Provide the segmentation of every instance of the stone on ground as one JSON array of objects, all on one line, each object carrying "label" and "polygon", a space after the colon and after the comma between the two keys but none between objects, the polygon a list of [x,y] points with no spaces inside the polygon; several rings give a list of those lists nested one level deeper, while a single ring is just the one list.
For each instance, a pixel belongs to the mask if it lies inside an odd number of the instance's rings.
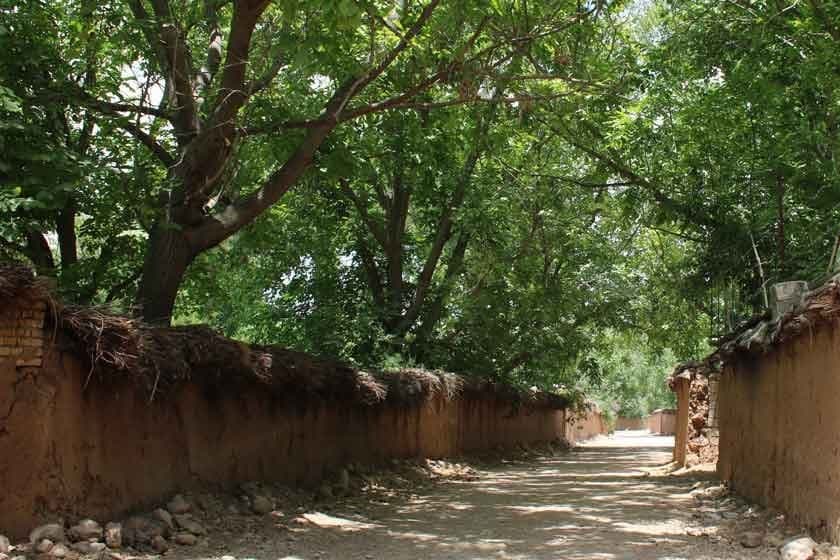
[{"label": "stone on ground", "polygon": [[175,529],[172,514],[168,511],[162,508],[157,508],[152,514],[153,517],[162,523],[167,528],[171,531]]},{"label": "stone on ground", "polygon": [[51,523],[40,526],[34,529],[29,535],[30,543],[36,544],[45,539],[55,542],[66,542],[66,537],[64,529],[62,525],[55,523]]},{"label": "stone on ground", "polygon": [[180,514],[184,514],[190,511],[191,507],[190,503],[185,500],[182,495],[178,494],[173,497],[167,505],[166,508],[169,512],[176,515]]},{"label": "stone on ground", "polygon": [[319,498],[326,500],[330,499],[334,497],[333,490],[329,484],[325,483],[320,486],[318,490],[318,494]]},{"label": "stone on ground", "polygon": [[158,535],[151,540],[151,545],[152,549],[159,553],[163,553],[167,551],[169,547],[169,545],[165,539],[162,536]]},{"label": "stone on ground", "polygon": [[135,516],[126,520],[122,527],[122,542],[127,545],[143,545],[152,543],[155,538],[163,536],[163,528],[160,523],[141,516]]},{"label": "stone on ground", "polygon": [[54,544],[52,540],[44,538],[37,541],[35,548],[36,552],[41,553],[47,553],[53,548]]},{"label": "stone on ground", "polygon": [[49,552],[50,556],[57,558],[64,558],[69,555],[70,551],[68,549],[64,544],[58,543],[51,548]]},{"label": "stone on ground", "polygon": [[69,529],[69,537],[75,542],[102,538],[103,534],[103,530],[100,524],[91,519],[83,519]]},{"label": "stone on ground", "polygon": [[105,542],[108,547],[114,549],[119,549],[122,545],[122,526],[120,523],[112,522],[106,525],[104,533]]},{"label": "stone on ground", "polygon": [[799,537],[788,541],[781,547],[781,560],[810,560],[814,558],[817,545],[815,541],[808,537]]},{"label": "stone on ground", "polygon": [[756,531],[748,531],[743,534],[740,539],[740,544],[746,548],[756,548],[762,545],[764,539],[762,534]]},{"label": "stone on ground", "polygon": [[273,505],[271,501],[264,496],[258,495],[253,498],[251,505],[252,510],[257,514],[262,515],[269,513],[273,510]]},{"label": "stone on ground", "polygon": [[107,548],[105,544],[98,542],[81,541],[76,543],[72,546],[73,549],[81,554],[86,555],[93,555],[101,552]]},{"label": "stone on ground", "polygon": [[174,539],[177,544],[187,546],[192,546],[198,543],[198,538],[194,534],[182,532],[175,535]]},{"label": "stone on ground", "polygon": [[197,535],[205,535],[206,531],[205,528],[188,514],[174,515],[175,524],[180,528],[187,532]]},{"label": "stone on ground", "polygon": [[9,540],[5,535],[0,535],[0,554],[7,554],[10,550],[11,545]]}]

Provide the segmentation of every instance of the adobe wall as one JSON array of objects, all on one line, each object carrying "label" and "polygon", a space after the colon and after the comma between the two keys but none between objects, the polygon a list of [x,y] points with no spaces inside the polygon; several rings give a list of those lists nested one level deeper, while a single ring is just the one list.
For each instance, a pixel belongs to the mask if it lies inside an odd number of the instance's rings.
[{"label": "adobe wall", "polygon": [[837,402],[840,391],[840,340],[832,325],[823,325],[762,356],[741,358],[726,364],[720,381],[717,408],[720,436],[718,474],[740,493],[764,504],[779,508],[811,528],[819,529],[835,542],[840,541],[840,409]]},{"label": "adobe wall", "polygon": [[690,377],[678,376],[674,382],[673,390],[675,391],[677,399],[677,412],[675,416],[675,443],[673,453],[673,459],[676,464],[683,466],[686,464],[689,427],[690,386],[691,382]]},{"label": "adobe wall", "polygon": [[22,301],[23,305],[4,306],[0,311],[0,360],[12,361],[17,367],[40,367],[44,343],[44,322],[46,310],[46,302],[42,300],[36,301]]},{"label": "adobe wall", "polygon": [[677,415],[676,410],[669,410],[659,410],[655,411],[648,416],[647,424],[647,428],[652,434],[673,435],[676,433],[676,419]]},{"label": "adobe wall", "polygon": [[84,361],[61,349],[61,340],[44,347],[41,367],[19,365],[16,357],[0,357],[0,478],[6,491],[0,493],[0,533],[16,538],[24,536],[32,527],[60,516],[75,519],[83,515],[105,520],[116,518],[131,510],[159,503],[171,493],[209,483],[227,486],[254,479],[295,484],[313,483],[349,463],[376,463],[392,458],[439,457],[521,443],[534,443],[563,438],[566,427],[564,411],[546,408],[513,408],[509,401],[473,392],[448,400],[438,396],[418,404],[383,404],[368,406],[331,400],[293,400],[262,390],[259,385],[239,386],[233,391],[214,385],[184,382],[149,403],[149,395],[123,376],[100,382]]},{"label": "adobe wall", "polygon": [[619,417],[616,422],[615,430],[643,430],[647,429],[647,418],[642,417],[638,418]]},{"label": "adobe wall", "polygon": [[565,432],[565,439],[571,443],[581,442],[606,433],[608,432],[607,426],[602,414],[596,410],[588,410],[582,415],[569,415]]}]

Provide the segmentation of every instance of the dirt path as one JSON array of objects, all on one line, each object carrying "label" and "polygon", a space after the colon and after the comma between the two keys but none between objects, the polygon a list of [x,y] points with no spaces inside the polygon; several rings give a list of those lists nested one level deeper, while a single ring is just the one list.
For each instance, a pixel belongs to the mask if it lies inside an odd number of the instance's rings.
[{"label": "dirt path", "polygon": [[690,493],[694,480],[665,477],[651,477],[639,469],[665,464],[670,458],[672,438],[652,436],[638,432],[619,432],[617,436],[599,439],[563,456],[544,458],[482,471],[480,480],[442,483],[404,503],[359,511],[337,507],[327,514],[320,513],[316,524],[303,525],[285,536],[257,537],[227,548],[226,554],[241,558],[296,560],[325,559],[385,559],[392,560],[441,559],[459,560],[624,559],[689,559],[777,558],[776,553],[766,548],[748,549],[724,539],[687,535],[699,515]]},{"label": "dirt path", "polygon": [[[170,560],[553,560],[654,560],[698,560],[777,559],[777,546],[802,530],[787,526],[782,515],[746,504],[712,480],[712,472],[670,477],[657,468],[670,460],[673,438],[652,436],[642,432],[618,432],[616,436],[600,438],[561,455],[524,459],[474,471],[465,465],[441,461],[448,474],[440,481],[400,479],[399,470],[383,471],[388,481],[338,499],[305,497],[278,499],[275,510],[267,515],[251,515],[232,503],[197,507],[196,514],[209,531],[195,546],[174,546],[164,557]],[[153,560],[153,556],[111,555],[116,560]],[[198,496],[191,497],[197,505],[204,501]]]}]

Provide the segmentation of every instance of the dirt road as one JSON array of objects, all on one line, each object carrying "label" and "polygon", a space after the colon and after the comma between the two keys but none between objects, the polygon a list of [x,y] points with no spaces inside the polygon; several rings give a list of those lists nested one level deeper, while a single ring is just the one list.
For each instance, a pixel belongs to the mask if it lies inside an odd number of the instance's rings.
[{"label": "dirt road", "polygon": [[225,554],[241,558],[294,560],[331,559],[383,559],[393,560],[442,559],[456,560],[629,559],[708,559],[777,558],[777,554],[767,547],[750,549],[708,533],[698,536],[688,536],[700,515],[690,493],[693,479],[648,476],[642,469],[667,463],[673,438],[652,436],[639,432],[619,432],[616,437],[600,438],[564,455],[505,465],[481,472],[479,480],[442,483],[403,502],[360,511],[335,507],[328,513],[315,513],[315,523],[302,526],[290,534],[258,537],[227,548]]}]

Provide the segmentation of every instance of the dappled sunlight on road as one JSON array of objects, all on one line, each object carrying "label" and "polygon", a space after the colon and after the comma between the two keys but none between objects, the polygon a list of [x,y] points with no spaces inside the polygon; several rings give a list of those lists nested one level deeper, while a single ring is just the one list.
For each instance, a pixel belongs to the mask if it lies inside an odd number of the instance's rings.
[{"label": "dappled sunlight on road", "polygon": [[[650,476],[646,470],[670,462],[673,438],[653,436],[644,432],[618,432],[615,436],[597,438],[564,455],[502,465],[482,472],[479,480],[446,482],[407,502],[384,508],[365,520],[356,512],[322,514],[315,524],[298,533],[285,560],[344,559],[556,560],[613,560],[630,559],[733,558],[729,553],[719,555],[708,542],[685,534],[692,515],[691,479]],[[230,552],[236,556],[262,557],[244,549]]]}]

